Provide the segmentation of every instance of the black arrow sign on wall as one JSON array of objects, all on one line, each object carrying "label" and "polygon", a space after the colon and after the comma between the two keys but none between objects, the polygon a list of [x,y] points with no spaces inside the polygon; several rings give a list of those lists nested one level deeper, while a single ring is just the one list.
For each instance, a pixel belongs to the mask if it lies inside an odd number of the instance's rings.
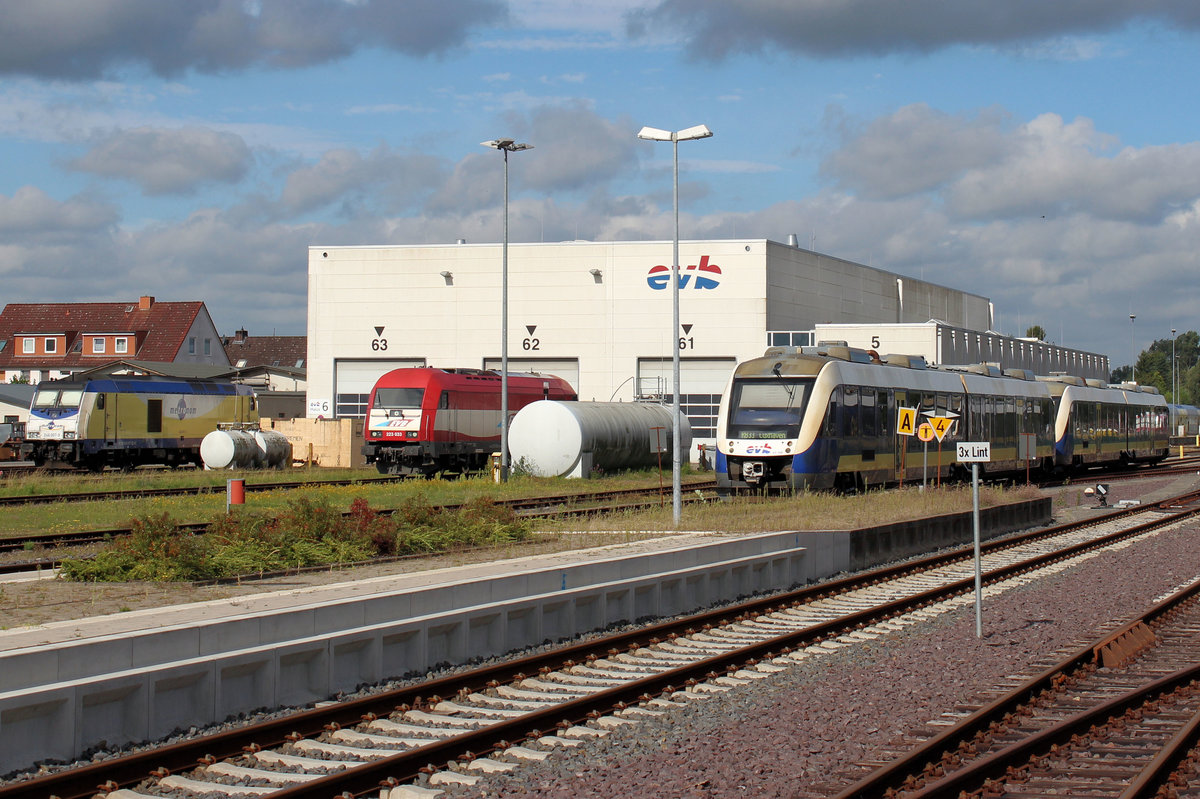
[{"label": "black arrow sign on wall", "polygon": [[375,326],[374,329],[376,333],[377,336],[382,336],[382,334],[385,328],[382,326]]},{"label": "black arrow sign on wall", "polygon": [[533,335],[535,331],[537,326],[535,325],[527,325],[526,328],[528,332],[528,334],[532,336]]},{"label": "black arrow sign on wall", "polygon": [[682,327],[685,334],[689,334],[693,326],[692,324],[683,324]]}]

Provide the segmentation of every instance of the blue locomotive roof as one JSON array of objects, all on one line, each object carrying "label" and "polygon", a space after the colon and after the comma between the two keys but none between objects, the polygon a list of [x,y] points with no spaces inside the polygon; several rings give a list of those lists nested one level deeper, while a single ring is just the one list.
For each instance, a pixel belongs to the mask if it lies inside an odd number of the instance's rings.
[{"label": "blue locomotive roof", "polygon": [[133,375],[129,376],[114,376],[81,380],[66,379],[39,383],[39,388],[73,385],[80,386],[84,391],[93,393],[172,394],[207,395],[248,395],[254,393],[250,387],[225,381],[187,379],[160,376]]}]

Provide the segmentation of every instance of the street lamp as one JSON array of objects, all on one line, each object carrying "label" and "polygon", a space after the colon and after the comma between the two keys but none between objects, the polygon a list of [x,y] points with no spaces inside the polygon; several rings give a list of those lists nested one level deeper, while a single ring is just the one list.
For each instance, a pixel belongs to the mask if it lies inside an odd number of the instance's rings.
[{"label": "street lamp", "polygon": [[1130,382],[1136,383],[1136,355],[1134,341],[1134,330],[1133,323],[1137,315],[1130,313],[1129,317],[1131,321],[1131,378]]},{"label": "street lamp", "polygon": [[681,517],[681,451],[680,388],[680,358],[678,341],[680,325],[679,300],[679,191],[678,142],[707,138],[714,134],[706,125],[699,125],[678,131],[668,131],[644,126],[638,134],[638,139],[673,142],[673,185],[674,219],[673,255],[671,271],[673,314],[672,333],[670,339],[673,351],[673,402],[672,406],[673,428],[672,477],[674,523],[678,527]]},{"label": "street lamp", "polygon": [[1175,350],[1176,342],[1176,328],[1171,328],[1172,340],[1171,378],[1171,401],[1175,404],[1179,403],[1176,385],[1176,368],[1175,370],[1176,358]]},{"label": "street lamp", "polygon": [[501,482],[507,482],[509,470],[509,453],[508,440],[509,424],[508,401],[508,217],[509,196],[508,157],[510,152],[532,149],[532,144],[518,143],[512,138],[504,138],[482,142],[480,145],[502,151],[504,155],[504,209],[501,282],[502,286],[501,340],[502,344],[501,385],[501,463],[500,476]]}]

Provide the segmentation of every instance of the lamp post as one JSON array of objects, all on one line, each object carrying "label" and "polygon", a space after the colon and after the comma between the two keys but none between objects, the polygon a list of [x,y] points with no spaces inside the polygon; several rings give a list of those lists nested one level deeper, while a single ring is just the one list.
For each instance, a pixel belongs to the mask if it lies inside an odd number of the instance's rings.
[{"label": "lamp post", "polygon": [[1131,313],[1129,317],[1131,321],[1131,378],[1130,382],[1136,383],[1136,354],[1134,340],[1134,329],[1133,325],[1136,315]]},{"label": "lamp post", "polygon": [[678,341],[680,325],[679,300],[679,190],[678,142],[707,138],[714,134],[704,125],[698,125],[679,131],[668,131],[644,126],[638,134],[638,138],[653,141],[671,141],[673,146],[673,188],[674,222],[673,255],[671,270],[673,317],[671,338],[673,353],[673,403],[672,502],[674,523],[678,527],[681,517],[681,451],[680,388],[680,358]]},{"label": "lamp post", "polygon": [[1175,404],[1179,404],[1176,385],[1176,371],[1175,367],[1176,359],[1175,350],[1176,328],[1171,328],[1172,340],[1171,378],[1171,402]]},{"label": "lamp post", "polygon": [[502,151],[504,155],[504,209],[501,283],[502,287],[501,296],[502,311],[501,316],[501,414],[501,463],[500,476],[501,482],[507,482],[509,470],[509,455],[508,438],[509,424],[508,399],[508,218],[509,195],[508,158],[510,152],[532,149],[532,145],[525,143],[517,143],[511,137],[482,142],[481,145]]}]

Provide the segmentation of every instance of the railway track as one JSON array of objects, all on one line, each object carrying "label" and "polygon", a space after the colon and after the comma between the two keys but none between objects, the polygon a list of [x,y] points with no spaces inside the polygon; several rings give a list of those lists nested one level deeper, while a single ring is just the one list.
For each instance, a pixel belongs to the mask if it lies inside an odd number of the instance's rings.
[{"label": "railway track", "polygon": [[1198,795],[1200,778],[1196,764],[1200,722],[1200,581],[1175,592],[1136,618],[1066,658],[840,793],[838,799],[877,797],[1041,796],[1138,797]]},{"label": "railway track", "polygon": [[[667,501],[658,488],[644,489],[638,488],[496,501],[497,505],[510,508],[522,516],[529,518],[584,516],[647,509],[663,504]],[[130,527],[115,528],[33,535],[0,541],[0,552],[11,552],[41,548],[71,547],[104,542],[131,532]],[[688,502],[701,501],[694,493],[713,492],[717,486],[713,480],[686,484]],[[177,524],[179,533],[196,533],[205,531],[211,522],[189,522]],[[11,573],[22,570],[22,563],[0,564],[0,573]],[[463,503],[438,506],[444,511],[453,512],[463,509]],[[389,515],[397,511],[393,508],[375,510],[382,515]],[[44,559],[33,566],[45,565]],[[626,500],[643,498],[635,503]]]},{"label": "railway track", "polygon": [[[0,799],[53,796],[69,799],[95,795],[98,784],[126,799],[186,791],[210,796],[255,794],[279,797],[386,796],[389,789],[416,783],[428,788],[473,782],[490,770],[508,770],[614,728],[710,695],[747,685],[803,661],[884,634],[969,602],[975,582],[971,547],[956,550],[797,591],[608,636],[359,699],[335,703],[262,723],[1,787]],[[1031,579],[1037,570],[1089,555],[1198,513],[1194,494],[1165,503],[1117,512],[1084,524],[1065,525],[993,542],[983,546],[984,584],[1013,587]]]},{"label": "railway track", "polygon": [[[44,504],[68,502],[105,501],[152,497],[189,496],[224,493],[227,488],[223,485],[161,488],[147,488],[68,492],[58,493],[0,496],[0,507],[36,504]],[[397,482],[403,479],[398,477],[370,477],[352,479],[279,481],[263,483],[244,483],[245,492],[258,492],[276,490],[286,490],[327,486],[367,485]]]}]

